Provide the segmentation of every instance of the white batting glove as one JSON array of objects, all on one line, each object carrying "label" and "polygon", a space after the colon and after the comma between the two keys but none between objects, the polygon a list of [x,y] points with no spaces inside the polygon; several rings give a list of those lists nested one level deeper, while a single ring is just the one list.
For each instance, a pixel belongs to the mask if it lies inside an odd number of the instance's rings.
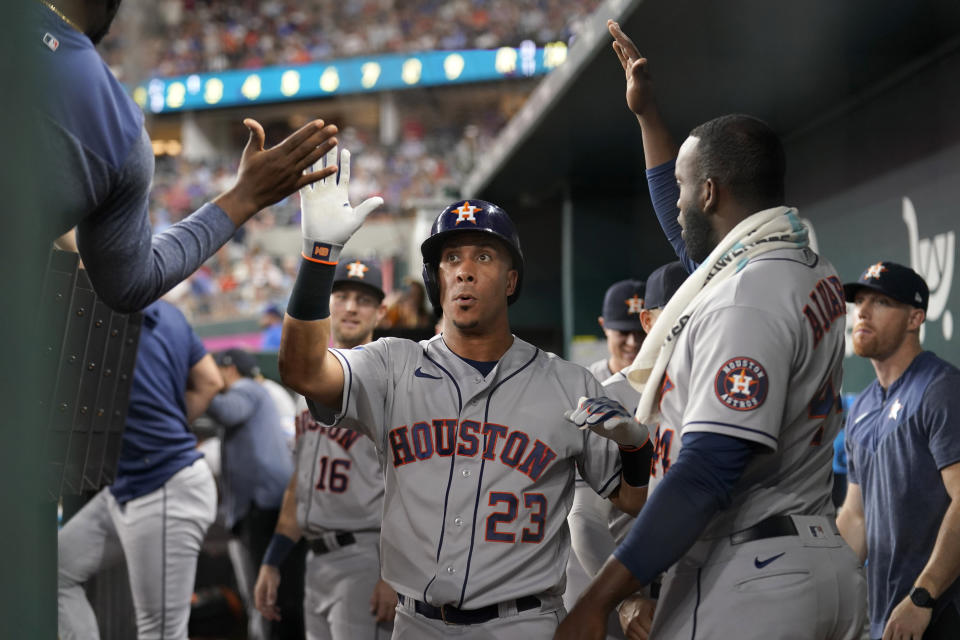
[{"label": "white batting glove", "polygon": [[[332,263],[336,262],[343,246],[361,225],[369,213],[384,203],[381,197],[370,197],[355,208],[351,207],[348,194],[350,171],[350,152],[342,148],[340,155],[339,177],[335,174],[300,189],[302,218],[301,223],[304,241],[303,252],[308,258]],[[314,171],[336,164],[337,158],[336,146],[309,170]]]},{"label": "white batting glove", "polygon": [[597,434],[615,441],[619,444],[626,447],[640,447],[647,441],[649,434],[647,427],[636,421],[633,417],[620,403],[613,399],[605,397],[590,398],[586,397],[580,397],[577,407],[564,413],[564,417],[582,429],[589,428]]}]

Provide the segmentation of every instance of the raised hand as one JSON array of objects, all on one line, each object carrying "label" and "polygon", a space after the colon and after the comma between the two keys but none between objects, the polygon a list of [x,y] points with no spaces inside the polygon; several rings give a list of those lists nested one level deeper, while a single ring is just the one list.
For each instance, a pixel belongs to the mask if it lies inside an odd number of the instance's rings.
[{"label": "raised hand", "polygon": [[324,120],[315,120],[303,126],[276,146],[266,149],[264,128],[255,120],[248,118],[243,121],[251,133],[242,155],[236,183],[227,191],[214,200],[238,226],[242,224],[260,210],[285,198],[304,187],[337,172],[335,167],[326,166],[311,172],[304,171],[337,146],[336,125],[325,125]]},{"label": "raised hand", "polygon": [[628,106],[633,113],[640,117],[644,116],[650,107],[655,108],[653,85],[647,66],[648,62],[647,58],[643,57],[634,43],[621,29],[619,24],[612,20],[608,20],[607,27],[614,40],[612,46],[618,58],[625,73],[626,85],[626,98]]},{"label": "raised hand", "polygon": [[354,208],[350,205],[348,191],[350,175],[350,152],[344,148],[340,154],[339,177],[337,173],[337,150],[333,147],[322,160],[317,160],[312,169],[314,175],[325,173],[324,177],[301,189],[302,232],[304,239],[304,256],[326,262],[335,262],[341,248],[361,225],[369,213],[381,205],[384,199],[378,197],[369,198]]}]

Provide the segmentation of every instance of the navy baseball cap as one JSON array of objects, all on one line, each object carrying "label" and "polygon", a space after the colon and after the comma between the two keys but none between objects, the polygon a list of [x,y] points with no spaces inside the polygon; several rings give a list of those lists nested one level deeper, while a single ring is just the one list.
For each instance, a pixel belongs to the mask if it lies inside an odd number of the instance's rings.
[{"label": "navy baseball cap", "polygon": [[217,365],[226,367],[232,365],[236,366],[238,373],[245,377],[254,377],[259,374],[260,370],[255,357],[249,352],[245,350],[237,348],[232,348],[227,350],[218,352],[214,355],[214,359]]},{"label": "navy baseball cap", "polygon": [[871,265],[863,272],[858,281],[844,284],[845,298],[847,302],[853,302],[857,292],[861,289],[865,288],[873,290],[888,296],[896,301],[916,307],[926,311],[928,306],[929,290],[927,285],[923,278],[912,269],[894,262],[884,261]]},{"label": "navy baseball cap", "polygon": [[383,275],[378,263],[368,260],[341,258],[336,267],[333,282],[333,289],[336,290],[338,283],[353,283],[363,285],[371,289],[378,297],[382,301],[385,296],[383,289]]},{"label": "navy baseball cap", "polygon": [[629,279],[614,283],[607,290],[604,298],[602,315],[604,328],[623,331],[644,331],[639,316],[644,304],[645,282],[638,280]]},{"label": "navy baseball cap", "polygon": [[678,261],[674,261],[658,268],[648,276],[646,287],[646,295],[644,299],[644,309],[653,309],[665,307],[669,301],[685,281],[688,275],[682,264]]}]

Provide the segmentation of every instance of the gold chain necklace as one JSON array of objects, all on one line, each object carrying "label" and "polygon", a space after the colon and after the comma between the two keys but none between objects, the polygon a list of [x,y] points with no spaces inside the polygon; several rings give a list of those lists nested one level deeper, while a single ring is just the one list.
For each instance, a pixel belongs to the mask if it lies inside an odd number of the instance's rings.
[{"label": "gold chain necklace", "polygon": [[70,26],[78,32],[83,33],[83,30],[73,21],[60,11],[57,7],[47,0],[37,0],[45,6]]}]

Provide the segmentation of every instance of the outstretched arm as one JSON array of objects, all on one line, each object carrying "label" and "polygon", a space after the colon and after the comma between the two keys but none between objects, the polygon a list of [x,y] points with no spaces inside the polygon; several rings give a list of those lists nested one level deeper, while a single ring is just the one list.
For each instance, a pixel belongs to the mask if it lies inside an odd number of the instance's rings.
[{"label": "outstretched arm", "polygon": [[243,121],[250,131],[250,137],[242,155],[236,183],[230,189],[160,234],[152,235],[146,193],[152,172],[152,155],[132,153],[116,178],[119,186],[99,208],[78,224],[77,245],[96,292],[112,308],[121,312],[137,311],[154,301],[192,273],[228,240],[238,227],[263,208],[279,201],[301,188],[334,173],[337,167],[325,166],[308,173],[303,172],[336,145],[336,127],[317,120],[307,124],[276,146],[265,150],[264,129],[255,120],[247,119]]},{"label": "outstretched arm", "polygon": [[634,43],[621,29],[617,22],[608,20],[608,29],[614,40],[612,45],[625,74],[627,105],[635,115],[641,128],[649,191],[656,215],[670,244],[688,272],[692,272],[698,265],[689,259],[677,220],[678,210],[676,204],[680,193],[674,178],[674,164],[678,151],[678,147],[661,117],[655,98],[653,83],[649,70],[647,58],[643,57]]},{"label": "outstretched arm", "polygon": [[[283,383],[293,390],[329,408],[340,408],[344,383],[344,373],[338,360],[327,351],[330,334],[329,301],[336,264],[343,246],[358,228],[369,213],[383,202],[379,197],[370,198],[354,208],[350,206],[348,195],[350,171],[350,152],[344,149],[341,154],[339,179],[334,173],[311,186],[301,188],[303,247],[301,265],[284,319],[279,358],[279,370]],[[335,149],[327,153],[326,167],[337,166]]]}]

